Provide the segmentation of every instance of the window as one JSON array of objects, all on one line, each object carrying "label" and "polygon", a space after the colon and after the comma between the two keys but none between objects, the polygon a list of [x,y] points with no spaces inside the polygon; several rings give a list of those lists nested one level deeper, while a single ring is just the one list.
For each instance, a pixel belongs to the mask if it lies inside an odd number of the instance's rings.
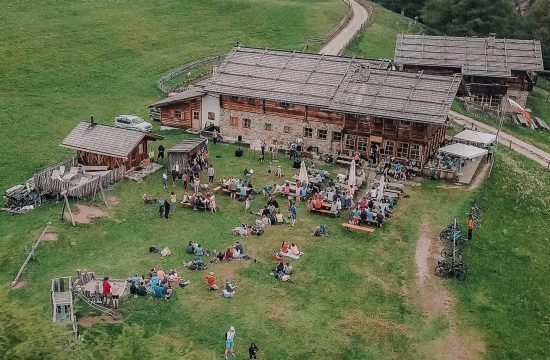
[{"label": "window", "polygon": [[247,98],[247,103],[251,104],[255,104],[256,102],[254,98]]},{"label": "window", "polygon": [[284,126],[283,131],[284,133],[289,134],[291,133],[291,128],[288,126]]},{"label": "window", "polygon": [[264,125],[264,129],[267,131],[271,131],[272,129],[272,124],[270,123],[265,123]]},{"label": "window", "polygon": [[238,101],[238,96],[230,96],[230,100],[234,101]]},{"label": "window", "polygon": [[250,128],[251,126],[251,120],[249,119],[245,119],[247,118],[243,119],[243,128]]},{"label": "window", "polygon": [[326,130],[320,129],[317,131],[317,135],[318,139],[324,140],[328,139],[327,138],[328,131]]},{"label": "window", "polygon": [[311,128],[304,128],[303,134],[304,134],[303,136],[307,138],[312,138],[313,133],[313,129]]},{"label": "window", "polygon": [[213,112],[208,112],[208,120],[215,120],[215,113]]},{"label": "window", "polygon": [[414,144],[412,144],[411,147],[410,154],[410,158],[413,160],[419,161],[421,160],[422,152],[422,145]]},{"label": "window", "polygon": [[393,141],[390,141],[386,140],[382,149],[381,150],[381,154],[389,156],[394,156],[394,146],[395,146]]},{"label": "window", "polygon": [[290,103],[286,102],[279,102],[279,106],[283,107],[284,108],[288,108],[290,107]]},{"label": "window", "polygon": [[342,133],[340,132],[332,132],[332,141],[337,142],[341,142],[342,140]]},{"label": "window", "polygon": [[235,116],[231,116],[230,119],[230,126],[233,127],[238,127],[239,122],[239,118]]},{"label": "window", "polygon": [[409,144],[407,143],[398,143],[397,152],[397,157],[400,158],[407,159],[408,157]]},{"label": "window", "polygon": [[192,114],[192,119],[195,120],[199,120],[199,115],[200,115],[199,111],[193,111]]},{"label": "window", "polygon": [[359,151],[363,151],[363,152],[367,151],[367,149],[368,141],[366,137],[361,137],[361,136],[357,138],[357,150]]},{"label": "window", "polygon": [[356,140],[354,135],[346,134],[344,148],[347,150],[355,150],[355,142]]},{"label": "window", "polygon": [[181,110],[174,110],[174,118],[181,119]]}]

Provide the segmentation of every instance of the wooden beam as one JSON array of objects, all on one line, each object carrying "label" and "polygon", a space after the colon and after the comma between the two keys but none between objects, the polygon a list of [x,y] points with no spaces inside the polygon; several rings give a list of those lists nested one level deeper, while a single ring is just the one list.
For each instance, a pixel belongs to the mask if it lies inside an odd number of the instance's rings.
[{"label": "wooden beam", "polygon": [[42,238],[47,231],[48,227],[52,224],[49,221],[46,226],[37,241],[32,247],[26,259],[19,270],[14,280],[12,282],[10,286],[15,287],[19,279],[28,263],[33,256],[36,249],[40,242],[41,242]]},{"label": "wooden beam", "polygon": [[[64,193],[63,194],[66,206],[70,215],[71,221],[73,226],[76,226],[74,220],[74,219],[70,206],[69,201],[67,197],[66,192]],[[64,208],[65,210],[65,205]]]}]

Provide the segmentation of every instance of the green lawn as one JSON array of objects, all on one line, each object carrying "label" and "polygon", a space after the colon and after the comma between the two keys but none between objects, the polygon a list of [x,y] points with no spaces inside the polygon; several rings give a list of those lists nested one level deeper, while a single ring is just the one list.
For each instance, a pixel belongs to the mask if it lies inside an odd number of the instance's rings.
[{"label": "green lawn", "polygon": [[[503,130],[508,133],[547,152],[550,151],[550,132],[546,131],[533,130],[530,128],[526,128],[511,122],[505,122],[503,125]],[[464,103],[458,100],[455,100],[452,106],[452,110],[499,129],[500,124],[500,120],[487,113],[472,113],[465,108]],[[528,105],[533,111],[533,115],[540,116],[545,119],[548,117],[550,106],[542,100],[542,89],[536,87],[529,98]]]},{"label": "green lawn", "polygon": [[362,32],[350,45],[345,52],[346,55],[357,55],[369,58],[380,58],[393,59],[394,55],[396,36],[403,33],[410,34],[420,34],[424,32],[423,26],[414,23],[414,20],[391,11],[375,3],[371,2],[374,12],[374,18],[369,26],[365,28]]},{"label": "green lawn", "polygon": [[162,97],[155,86],[156,80],[169,69],[205,56],[226,53],[238,41],[248,46],[290,49],[301,49],[306,38],[324,35],[340,20],[347,10],[342,0],[307,0],[285,1],[231,0],[105,1],[97,1],[3,2],[0,6],[0,30],[2,37],[0,44],[0,119],[2,126],[2,148],[7,156],[0,157],[0,189],[8,188],[30,176],[39,168],[66,156],[67,152],[57,146],[74,124],[92,114],[101,122],[111,123],[116,115],[122,113],[146,114],[146,106]]},{"label": "green lawn", "polygon": [[[549,357],[543,345],[548,338],[548,259],[549,173],[512,153],[500,152],[490,180],[476,194],[457,189],[441,190],[441,183],[424,180],[421,186],[406,188],[410,198],[402,198],[389,225],[371,235],[344,231],[340,225],[346,218],[330,219],[306,214],[303,203],[299,205],[297,227],[281,226],[267,229],[264,236],[244,239],[245,250],[259,262],[239,262],[212,266],[221,280],[231,277],[238,285],[236,298],[229,302],[206,290],[202,282],[203,272],[184,271],[182,264],[192,258],[183,251],[188,241],[197,241],[211,249],[222,249],[236,241],[229,231],[243,220],[253,222],[255,216],[244,213],[244,205],[218,194],[219,214],[206,214],[178,208],[169,221],[159,220],[156,206],[142,204],[141,193],[163,196],[159,172],[139,183],[122,181],[112,190],[122,203],[109,208],[111,217],[74,227],[59,219],[61,203],[49,203],[23,216],[0,216],[0,359],[127,359],[144,358],[219,359],[223,351],[223,334],[230,324],[237,328],[237,352],[244,359],[249,341],[257,342],[263,359],[418,359],[442,357],[429,346],[449,333],[451,326],[485,342],[487,359]],[[0,64],[0,114],[4,155],[0,160],[0,187],[7,188],[32,175],[41,166],[54,163],[71,153],[56,146],[77,121],[92,114],[107,124],[118,113],[129,112],[145,115],[145,105],[161,97],[154,85],[159,75],[172,67],[200,57],[227,51],[236,40],[251,46],[297,49],[307,37],[324,35],[346,11],[342,1],[278,1],[238,0],[177,1],[151,2],[9,3],[0,5],[3,60]],[[145,273],[153,266],[177,267],[182,275],[191,279],[189,288],[176,289],[172,300],[128,299],[122,302],[123,324],[81,328],[85,340],[72,350],[66,351],[67,328],[51,327],[49,290],[52,277],[74,275],[78,267],[116,278]],[[428,218],[435,233],[455,216],[464,217],[468,202],[475,197],[487,208],[485,218],[465,256],[472,272],[465,283],[446,282],[459,296],[457,324],[423,315],[418,301],[414,257],[422,219]],[[257,187],[274,180],[248,149],[243,158],[235,158],[233,144],[209,148],[218,178],[241,174],[246,166],[256,170],[251,182]],[[284,240],[298,243],[306,255],[295,263],[294,283],[278,283],[268,275],[273,264],[271,253]],[[7,289],[28,250],[49,220],[59,234],[59,241],[44,243],[38,248],[38,261],[30,263],[23,276],[26,286],[18,290]],[[385,45],[354,47],[358,54],[371,57],[393,57],[393,40]],[[147,252],[150,245],[172,247],[173,255],[166,260]],[[329,225],[330,237],[314,238],[310,233],[320,221]],[[165,147],[178,142],[184,135],[180,132],[166,132]],[[281,157],[280,163],[290,175],[290,161]],[[260,195],[253,201],[253,209],[264,204]],[[402,31],[393,20],[387,20],[394,32]],[[79,316],[90,312],[89,308],[79,305]],[[375,4],[378,15],[385,12]]]}]

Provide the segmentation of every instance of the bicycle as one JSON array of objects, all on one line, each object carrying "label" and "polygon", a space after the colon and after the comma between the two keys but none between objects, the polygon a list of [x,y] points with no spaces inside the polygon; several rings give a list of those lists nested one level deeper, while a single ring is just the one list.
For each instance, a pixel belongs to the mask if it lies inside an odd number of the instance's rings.
[{"label": "bicycle", "polygon": [[459,261],[455,259],[455,261],[452,260],[450,261],[446,259],[444,260],[438,260],[438,264],[435,270],[435,275],[439,277],[454,277],[452,278],[462,281],[466,279],[467,269],[461,259]]}]

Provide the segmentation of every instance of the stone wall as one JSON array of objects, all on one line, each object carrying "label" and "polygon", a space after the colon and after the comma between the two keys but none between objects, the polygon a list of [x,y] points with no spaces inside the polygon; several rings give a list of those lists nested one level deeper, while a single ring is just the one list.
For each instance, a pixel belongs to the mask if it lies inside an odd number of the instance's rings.
[{"label": "stone wall", "polygon": [[509,88],[508,92],[508,96],[524,107],[526,106],[529,93],[528,91],[514,90],[510,90]]},{"label": "stone wall", "polygon": [[[320,153],[333,153],[341,149],[341,142],[332,142],[332,132],[342,132],[342,126],[316,121],[306,121],[295,117],[289,118],[279,116],[235,110],[221,109],[220,133],[229,140],[235,140],[241,135],[244,143],[251,143],[257,140],[264,140],[268,146],[278,145],[282,148],[288,148],[289,144],[299,138],[303,139],[303,144],[305,149],[311,146],[318,147]],[[318,130],[327,130],[327,139],[319,139]],[[304,136],[304,128],[312,128],[312,138]],[[245,118],[250,120],[250,127],[244,127]],[[237,124],[231,122],[232,117],[237,118]],[[271,130],[266,130],[266,123],[268,129],[271,125]]]}]

